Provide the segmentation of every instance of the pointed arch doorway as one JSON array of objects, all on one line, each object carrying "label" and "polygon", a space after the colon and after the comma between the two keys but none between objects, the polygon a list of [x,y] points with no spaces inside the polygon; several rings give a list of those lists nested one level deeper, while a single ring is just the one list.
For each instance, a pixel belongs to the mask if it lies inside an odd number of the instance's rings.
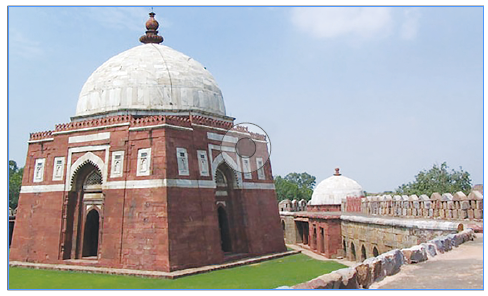
[{"label": "pointed arch doorway", "polygon": [[232,254],[247,253],[248,251],[248,246],[247,237],[244,226],[243,207],[242,201],[239,197],[239,192],[235,188],[237,183],[235,174],[232,170],[226,163],[222,163],[217,168],[215,173],[216,191],[215,195],[216,203],[216,212],[218,223],[221,249],[225,256],[231,256]]},{"label": "pointed arch doorway", "polygon": [[72,189],[69,193],[66,201],[63,215],[64,223],[62,254],[62,259],[98,259],[100,241],[102,226],[102,211],[104,198],[102,190],[102,175],[100,170],[97,166],[90,162],[86,162],[76,170],[72,180]]},{"label": "pointed arch doorway", "polygon": [[96,209],[91,209],[86,216],[85,221],[84,229],[83,242],[82,257],[98,257],[98,247],[100,216]]},{"label": "pointed arch doorway", "polygon": [[232,251],[232,247],[230,234],[229,229],[229,223],[225,209],[222,207],[218,207],[218,215],[219,227],[221,239],[221,248],[224,253],[229,253]]}]

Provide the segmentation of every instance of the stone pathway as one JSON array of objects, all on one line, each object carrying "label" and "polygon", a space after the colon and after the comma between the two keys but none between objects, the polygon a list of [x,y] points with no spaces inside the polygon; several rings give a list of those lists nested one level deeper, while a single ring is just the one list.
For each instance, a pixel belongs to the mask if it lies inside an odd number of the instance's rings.
[{"label": "stone pathway", "polygon": [[450,251],[436,256],[426,261],[417,264],[403,265],[400,272],[370,286],[370,289],[483,289],[483,233],[476,233],[476,237],[474,241],[469,241]]},{"label": "stone pathway", "polygon": [[314,259],[324,261],[334,261],[340,263],[349,267],[354,266],[358,263],[356,262],[350,261],[343,259],[331,259],[316,253],[307,248],[303,247],[299,245],[289,244],[285,246],[294,250],[299,251],[303,254]]}]

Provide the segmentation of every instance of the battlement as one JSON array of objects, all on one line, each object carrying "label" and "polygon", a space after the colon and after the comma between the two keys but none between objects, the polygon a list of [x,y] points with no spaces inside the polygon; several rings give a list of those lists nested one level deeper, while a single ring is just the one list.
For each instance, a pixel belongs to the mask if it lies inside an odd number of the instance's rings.
[{"label": "battlement", "polygon": [[[29,141],[37,141],[52,138],[53,134],[60,132],[66,132],[90,128],[100,128],[124,124],[130,125],[136,127],[151,126],[153,125],[168,124],[191,128],[193,124],[197,124],[229,130],[233,127],[233,123],[228,121],[219,120],[203,116],[195,116],[163,115],[143,116],[121,115],[117,115],[78,121],[73,121],[68,123],[56,124],[54,130],[30,133]],[[250,133],[254,138],[265,139],[265,136],[252,133]]]},{"label": "battlement", "polygon": [[67,131],[80,129],[112,125],[117,124],[129,122],[133,117],[129,115],[118,115],[116,116],[111,116],[99,118],[90,119],[81,121],[73,121],[68,123],[60,124],[55,125],[55,132]]},{"label": "battlement", "polygon": [[[483,195],[478,191],[473,191],[467,196],[462,192],[458,192],[454,194],[448,193],[441,194],[437,193],[433,193],[430,197],[426,195],[409,195],[393,195],[368,196],[364,198],[358,199],[349,198],[342,201],[342,212],[359,212],[370,215],[399,217],[412,218],[426,218],[450,220],[477,219],[483,219]],[[360,202],[360,208],[358,208],[358,202]]]},{"label": "battlement", "polygon": [[44,140],[50,138],[52,138],[52,135],[53,131],[42,131],[44,132],[40,132],[30,133],[29,141],[35,141]]},{"label": "battlement", "polygon": [[148,126],[164,124],[168,124],[186,127],[191,127],[191,123],[189,117],[185,116],[165,115],[155,115],[155,116],[133,117],[132,116],[131,122],[131,126],[135,126],[137,127],[144,126]]},{"label": "battlement", "polygon": [[190,118],[192,124],[197,124],[214,127],[219,128],[221,128],[227,130],[231,129],[233,125],[233,122],[220,120],[198,115],[191,115]]}]

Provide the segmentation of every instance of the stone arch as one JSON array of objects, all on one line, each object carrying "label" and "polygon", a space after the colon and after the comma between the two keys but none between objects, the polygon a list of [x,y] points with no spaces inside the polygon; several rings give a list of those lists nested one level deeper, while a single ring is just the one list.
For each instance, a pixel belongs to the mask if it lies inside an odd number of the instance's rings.
[{"label": "stone arch", "polygon": [[100,213],[97,207],[91,207],[86,215],[84,226],[83,235],[83,242],[82,257],[98,257],[99,236],[100,230]]},{"label": "stone arch", "polygon": [[223,206],[219,206],[217,210],[219,226],[221,244],[221,248],[224,253],[227,253],[232,252],[232,242],[230,232],[230,228],[228,216],[226,211],[224,207]]},{"label": "stone arch", "polygon": [[212,176],[214,177],[214,181],[215,181],[215,177],[217,172],[217,170],[222,164],[226,164],[232,172],[234,176],[233,180],[233,184],[234,188],[238,188],[239,186],[242,182],[242,176],[239,174],[237,174],[235,169],[232,169],[232,167],[239,169],[239,167],[233,159],[226,153],[220,153],[212,162]]},{"label": "stone arch", "polygon": [[217,219],[220,230],[221,246],[224,256],[230,253],[244,253],[248,252],[248,243],[246,230],[245,213],[244,205],[241,196],[241,191],[236,189],[236,178],[235,171],[231,169],[227,163],[221,162],[215,170],[214,179],[216,185],[215,194],[215,203],[217,206]]},{"label": "stone arch", "polygon": [[80,259],[84,257],[98,258],[99,235],[101,228],[102,214],[101,210],[104,202],[104,197],[102,189],[103,177],[101,169],[96,163],[96,159],[86,153],[87,157],[80,159],[75,164],[70,184],[71,188],[67,195],[67,199],[64,205],[63,225],[66,230],[63,234],[62,244],[62,259]]},{"label": "stone arch", "polygon": [[355,246],[353,242],[351,242],[350,245],[350,249],[351,261],[357,261],[356,254]]},{"label": "stone arch", "polygon": [[69,174],[67,181],[69,182],[69,186],[68,191],[72,190],[72,186],[74,185],[74,182],[81,169],[85,167],[85,165],[90,164],[98,169],[102,177],[102,184],[106,182],[107,175],[105,169],[105,164],[103,160],[92,152],[87,152],[82,156],[75,161],[71,166]]},{"label": "stone arch", "polygon": [[375,257],[379,256],[379,252],[376,246],[374,246],[372,252],[374,257]]},{"label": "stone arch", "polygon": [[361,249],[361,261],[363,261],[367,259],[367,255],[365,246],[363,245],[365,244],[362,244]]}]

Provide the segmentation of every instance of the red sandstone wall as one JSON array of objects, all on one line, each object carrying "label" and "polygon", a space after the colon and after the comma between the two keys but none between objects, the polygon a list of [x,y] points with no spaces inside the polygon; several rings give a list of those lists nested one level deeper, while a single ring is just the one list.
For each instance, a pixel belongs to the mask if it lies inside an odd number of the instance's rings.
[{"label": "red sandstone wall", "polygon": [[[221,247],[215,193],[215,189],[161,187],[157,188],[119,189],[105,189],[99,250],[100,258],[98,265],[167,271],[210,264],[221,263],[224,259]],[[219,145],[218,141],[207,140],[207,132],[225,133],[195,126],[193,131],[167,128],[148,130],[129,131],[128,125],[101,130],[79,131],[67,134],[49,134],[54,140],[29,144],[23,182],[23,186],[65,184],[67,175],[65,164],[62,181],[52,181],[54,157],[64,156],[68,162],[68,148],[92,145],[110,145],[107,167],[107,181],[122,181],[156,179],[212,180],[212,176],[200,176],[196,150],[208,150],[208,143]],[[49,263],[65,262],[59,260],[60,254],[63,202],[63,197],[67,192],[21,193],[9,260]],[[237,222],[233,239],[239,252],[247,252],[252,255],[286,251],[283,239],[274,190],[235,190],[234,214]],[[151,176],[136,176],[137,154],[139,148],[151,148]],[[111,178],[111,151],[125,151],[123,177]],[[190,171],[190,176],[179,176],[176,159],[176,147],[187,148]],[[86,135],[101,132],[111,132],[110,139],[68,144],[68,137]],[[35,158],[46,158],[43,182],[33,183]],[[252,173],[253,178],[245,182],[272,184],[271,164],[267,163],[265,167],[266,180],[258,180],[256,171]],[[105,150],[91,151],[105,162]],[[71,165],[85,153],[72,153]],[[217,154],[209,155],[209,163]]]},{"label": "red sandstone wall", "polygon": [[251,254],[256,255],[269,253],[286,251],[283,234],[281,226],[281,221],[278,210],[277,203],[276,194],[274,190],[243,190],[243,198],[245,202],[245,215],[247,224],[246,227],[249,243],[250,245],[249,250]]},{"label": "red sandstone wall", "polygon": [[55,193],[45,194],[25,193],[20,195],[14,233],[12,240],[12,246],[10,250],[10,260],[32,262],[58,262],[59,244],[61,226],[62,192]]},{"label": "red sandstone wall", "polygon": [[[20,193],[15,227],[12,239],[12,244],[10,250],[10,260],[34,262],[57,262],[59,251],[59,244],[61,229],[61,212],[63,201],[63,192],[46,192],[44,193]],[[51,142],[37,143],[33,143],[29,145],[23,177],[23,185],[30,185],[63,184],[63,181],[52,181],[52,176],[54,156],[63,156],[60,149],[66,146],[67,139],[61,138],[55,143]],[[34,168],[36,158],[46,158],[44,174],[42,182],[33,182]],[[59,144],[60,148],[55,144]]]},{"label": "red sandstone wall", "polygon": [[128,268],[169,271],[168,254],[168,229],[166,209],[167,209],[166,194],[166,188],[153,188],[142,190],[136,189],[130,190],[126,193],[123,222],[123,225],[115,225],[115,229],[123,227],[123,234],[121,243],[122,247],[122,253],[121,262],[122,266]]},{"label": "red sandstone wall", "polygon": [[217,209],[215,205],[214,189],[210,189],[170,188],[168,196],[169,238],[169,258],[172,270],[182,269],[186,268],[219,263],[223,262],[223,254],[221,250],[219,226],[217,218]]},{"label": "red sandstone wall", "polygon": [[[341,225],[341,221],[339,217],[332,219],[310,219],[309,226],[309,244],[312,249],[317,252],[322,253],[329,258],[334,258],[338,256],[340,251],[342,248]],[[323,237],[321,234],[323,230]]]}]

